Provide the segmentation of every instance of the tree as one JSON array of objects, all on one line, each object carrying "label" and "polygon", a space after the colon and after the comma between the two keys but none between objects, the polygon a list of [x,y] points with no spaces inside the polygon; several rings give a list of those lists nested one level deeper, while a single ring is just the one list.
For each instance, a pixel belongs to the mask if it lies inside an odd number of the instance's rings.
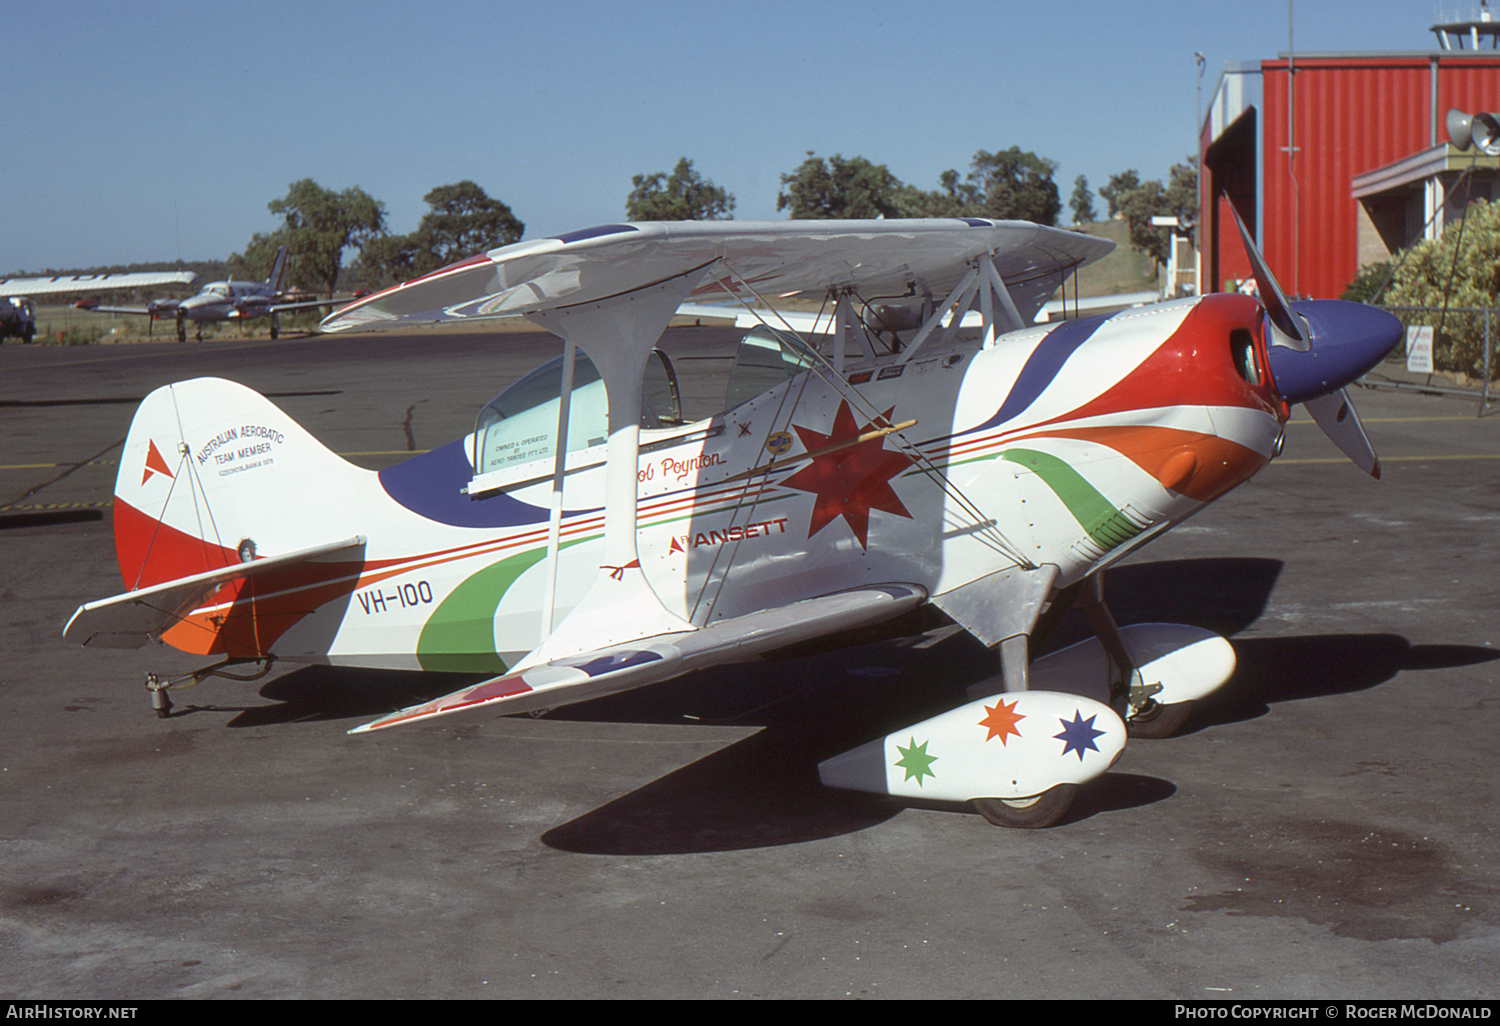
[{"label": "tree", "polygon": [[1120,201],[1123,195],[1138,188],[1140,184],[1137,170],[1130,169],[1110,177],[1106,185],[1098,190],[1099,195],[1105,199],[1107,204],[1108,217],[1112,219],[1116,217],[1120,210]]},{"label": "tree", "polygon": [[1170,169],[1169,184],[1165,186],[1157,179],[1141,183],[1134,169],[1112,176],[1107,186],[1099,190],[1109,204],[1112,218],[1117,214],[1127,221],[1132,247],[1150,256],[1160,266],[1168,262],[1171,231],[1151,223],[1154,217],[1176,217],[1179,222],[1178,232],[1193,239],[1198,208],[1196,158],[1188,158],[1188,164],[1176,164]]},{"label": "tree", "polygon": [[790,174],[782,174],[779,178],[784,191],[778,191],[777,210],[790,210],[790,218],[797,219],[823,218],[857,219],[901,216],[900,195],[904,186],[884,165],[877,165],[860,156],[846,159],[837,153],[826,160],[807,150],[807,158]]},{"label": "tree", "polygon": [[1169,178],[1166,189],[1166,201],[1171,214],[1178,217],[1184,233],[1194,239],[1199,207],[1198,157],[1188,156],[1186,164],[1174,164],[1169,170]]},{"label": "tree", "polygon": [[404,235],[383,235],[367,240],[361,248],[360,273],[372,284],[383,285],[415,278],[470,256],[519,241],[524,233],[525,226],[505,203],[489,197],[481,187],[469,179],[431,189],[423,198],[431,209],[422,218],[414,232]]},{"label": "tree", "polygon": [[978,186],[984,216],[1002,219],[1020,219],[1044,225],[1055,225],[1061,206],[1057,188],[1051,177],[1057,166],[1055,162],[1014,146],[1007,150],[992,154],[982,150],[975,154],[968,180]]},{"label": "tree", "polygon": [[229,277],[240,280],[265,280],[270,274],[278,247],[285,243],[285,233],[279,230],[268,235],[255,233],[242,254],[238,253],[231,254],[226,262]]},{"label": "tree", "polygon": [[433,266],[417,271],[433,270],[469,256],[520,241],[526,227],[505,203],[489,197],[481,187],[468,179],[457,183],[436,187],[423,197],[431,209],[421,220],[415,233],[417,246],[424,256],[431,254]]},{"label": "tree", "polygon": [[939,175],[939,189],[931,191],[922,191],[913,186],[904,186],[900,197],[901,217],[957,217],[969,214],[978,214],[978,187],[971,182],[961,181],[956,170],[948,169]]},{"label": "tree", "polygon": [[1000,219],[1018,219],[1054,226],[1061,206],[1056,186],[1051,177],[1057,166],[1055,162],[1013,146],[995,154],[980,149],[973,157],[968,175],[961,181],[956,170],[947,170],[940,175],[938,191],[923,191],[908,187],[901,194],[901,216],[920,217],[976,216]]},{"label": "tree", "polygon": [[1073,213],[1073,221],[1074,225],[1092,224],[1096,219],[1096,214],[1091,193],[1085,175],[1080,175],[1075,179],[1074,188],[1069,203],[1070,208]]},{"label": "tree", "polygon": [[267,249],[273,254],[278,244],[288,246],[290,279],[287,284],[312,285],[330,294],[334,292],[342,266],[343,251],[350,246],[361,247],[385,232],[384,206],[355,185],[338,193],[324,189],[309,178],[290,184],[287,196],[268,203],[268,211],[283,218],[283,226],[269,236],[254,236],[243,257],[236,255],[230,261],[257,262]]},{"label": "tree", "polygon": [[[1467,206],[1463,221],[1447,225],[1440,239],[1419,241],[1402,255],[1381,302],[1388,305],[1424,307],[1432,311],[1448,308],[1441,316],[1440,328],[1434,339],[1434,357],[1443,368],[1475,376],[1482,374],[1484,351],[1483,315],[1458,313],[1451,308],[1493,308],[1500,304],[1500,202],[1477,200]],[[1412,323],[1439,324],[1439,314],[1428,312],[1412,317]]]},{"label": "tree", "polygon": [[382,235],[368,240],[362,248],[356,268],[361,285],[380,288],[416,278],[441,265],[417,243],[417,232],[404,235]]},{"label": "tree", "polygon": [[626,216],[633,221],[692,220],[732,219],[735,197],[698,174],[688,158],[681,157],[669,177],[665,172],[632,176],[632,190],[626,199]]},{"label": "tree", "polygon": [[1382,301],[1386,289],[1394,277],[1391,261],[1380,261],[1373,264],[1361,266],[1352,282],[1348,283],[1338,298],[1348,301],[1370,304]]}]

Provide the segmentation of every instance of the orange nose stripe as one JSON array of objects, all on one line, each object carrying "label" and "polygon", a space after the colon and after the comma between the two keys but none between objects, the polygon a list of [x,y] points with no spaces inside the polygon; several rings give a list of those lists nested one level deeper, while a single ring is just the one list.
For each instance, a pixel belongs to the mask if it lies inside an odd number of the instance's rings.
[{"label": "orange nose stripe", "polygon": [[1247,479],[1267,464],[1267,458],[1247,447],[1212,434],[1155,426],[1104,426],[1100,427],[1049,429],[1027,437],[1063,437],[1097,442],[1119,452],[1155,478],[1167,489],[1200,502],[1210,501]]}]

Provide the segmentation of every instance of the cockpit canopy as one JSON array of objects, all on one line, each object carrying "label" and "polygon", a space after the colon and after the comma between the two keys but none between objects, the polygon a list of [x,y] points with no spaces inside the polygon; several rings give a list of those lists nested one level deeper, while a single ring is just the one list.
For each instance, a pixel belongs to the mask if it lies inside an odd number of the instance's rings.
[{"label": "cockpit canopy", "polygon": [[[474,470],[473,495],[550,476],[554,474],[564,357],[557,357],[523,376],[480,409],[472,439],[471,459]],[[728,379],[723,410],[731,410],[773,388],[811,366],[815,358],[795,336],[759,325],[740,340]],[[608,432],[608,406],[605,385],[593,363],[582,353],[576,354],[565,450],[569,470],[603,461]],[[677,432],[687,425],[675,371],[667,354],[655,349],[646,367],[640,425],[643,430]]]},{"label": "cockpit canopy", "polygon": [[761,325],[753,329],[741,339],[728,380],[725,410],[731,410],[778,385],[812,366],[816,358],[799,339],[790,334]]}]

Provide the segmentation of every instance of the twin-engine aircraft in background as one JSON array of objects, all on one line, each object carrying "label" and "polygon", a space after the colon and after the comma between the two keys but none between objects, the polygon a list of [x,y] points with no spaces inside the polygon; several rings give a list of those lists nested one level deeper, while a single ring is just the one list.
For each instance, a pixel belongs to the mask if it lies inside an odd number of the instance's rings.
[{"label": "twin-engine aircraft in background", "polygon": [[84,292],[115,291],[178,284],[193,284],[198,277],[194,272],[151,272],[113,273],[0,279],[0,340],[11,336],[20,337],[26,344],[32,341],[36,330],[33,297]]},{"label": "twin-engine aircraft in background", "polygon": [[[159,388],[139,407],[124,447],[114,509],[116,550],[127,593],[79,607],[64,635],[86,646],[137,646],[154,639],[223,662],[150,689],[195,682],[229,663],[280,660],[489,674],[487,679],[356,728],[358,734],[486,706],[503,713],[541,710],[875,625],[909,624],[911,610],[934,609],[998,651],[997,674],[970,690],[970,702],[821,763],[826,785],[974,804],[992,823],[1049,825],[1122,754],[1128,734],[1165,736],[1235,668],[1230,643],[1196,626],[1116,623],[1103,602],[1102,570],[1258,472],[1280,452],[1291,404],[1304,403],[1337,444],[1368,473],[1379,467],[1343,389],[1398,341],[1402,326],[1386,312],[1341,301],[1286,302],[1249,241],[1261,295],[1215,294],[1035,327],[1034,314],[1068,276],[1112,247],[1085,235],[1018,222],[939,220],[623,223],[503,247],[352,304],[324,320],[324,331],[347,331],[524,316],[563,339],[563,353],[486,403],[467,437],[375,473],[347,465],[263,397],[227,380],[195,379]],[[801,336],[772,319],[742,336],[717,416],[685,420],[658,337],[681,303],[791,294],[826,297],[822,330]],[[1033,662],[1027,642],[1045,612],[1083,608],[1098,637]]]},{"label": "twin-engine aircraft in background", "polygon": [[278,339],[280,328],[279,317],[281,313],[306,309],[335,307],[348,303],[352,297],[328,300],[291,298],[282,293],[281,287],[287,261],[287,248],[279,247],[270,275],[265,281],[215,281],[204,285],[196,295],[183,299],[157,299],[143,307],[102,306],[94,299],[79,301],[77,307],[98,312],[149,316],[152,320],[175,319],[178,342],[186,341],[188,321],[196,325],[196,339],[202,342],[202,325],[209,322],[240,321],[267,316],[271,319],[270,338]]}]

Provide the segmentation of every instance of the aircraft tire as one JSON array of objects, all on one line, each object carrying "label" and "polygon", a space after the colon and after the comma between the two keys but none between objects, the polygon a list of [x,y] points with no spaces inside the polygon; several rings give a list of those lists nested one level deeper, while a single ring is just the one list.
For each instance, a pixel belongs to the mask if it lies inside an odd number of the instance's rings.
[{"label": "aircraft tire", "polygon": [[994,798],[979,798],[972,800],[976,810],[993,826],[1029,829],[1049,827],[1060,821],[1070,808],[1079,788],[1077,784],[1059,784],[1032,798],[1017,800]]},{"label": "aircraft tire", "polygon": [[1141,713],[1131,717],[1126,721],[1128,737],[1139,739],[1162,739],[1173,736],[1182,728],[1191,712],[1193,704],[1192,700],[1162,705],[1152,702]]}]

